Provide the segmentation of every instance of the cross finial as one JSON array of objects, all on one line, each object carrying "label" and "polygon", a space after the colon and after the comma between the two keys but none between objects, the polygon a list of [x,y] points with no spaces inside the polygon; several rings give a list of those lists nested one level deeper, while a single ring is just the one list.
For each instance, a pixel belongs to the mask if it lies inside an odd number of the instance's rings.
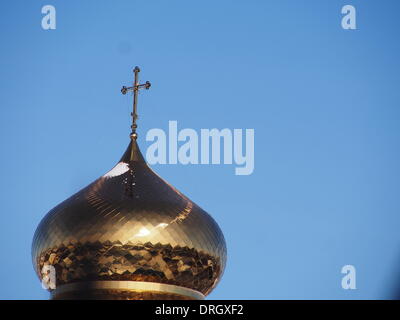
[{"label": "cross finial", "polygon": [[137,138],[136,130],[137,126],[136,121],[138,117],[137,112],[137,107],[138,91],[143,88],[147,90],[150,88],[151,84],[148,80],[143,84],[139,84],[139,74],[140,70],[138,66],[136,66],[133,71],[134,73],[134,79],[133,86],[131,87],[122,86],[121,93],[125,95],[128,91],[133,91],[133,111],[131,114],[132,118],[132,122],[131,129],[132,129],[130,137],[136,140]]}]

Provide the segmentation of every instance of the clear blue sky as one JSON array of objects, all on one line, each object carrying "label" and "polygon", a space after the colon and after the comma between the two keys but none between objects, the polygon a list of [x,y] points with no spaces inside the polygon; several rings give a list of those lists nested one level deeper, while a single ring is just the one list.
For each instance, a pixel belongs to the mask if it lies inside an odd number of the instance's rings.
[{"label": "clear blue sky", "polygon": [[[202,165],[153,165],[160,175],[210,213],[221,226],[228,244],[229,258],[224,278],[209,298],[220,299],[310,299],[397,298],[400,293],[400,125],[400,40],[399,0],[345,0],[201,1],[7,1],[0,4],[1,67],[0,80],[1,201],[0,230],[0,299],[45,299],[48,295],[41,287],[32,267],[30,249],[33,234],[39,221],[51,208],[107,171],[117,162],[128,144],[131,97],[120,95],[119,88],[132,80],[131,68],[138,64],[142,69],[141,78],[152,82],[152,89],[140,96],[139,138],[143,152],[149,144],[143,138],[150,128],[168,128],[168,120],[177,120],[179,128],[255,128],[255,172],[249,176],[234,176],[234,166]],[[357,8],[357,30],[350,31],[341,29],[341,7],[348,3]],[[41,7],[47,4],[55,5],[57,12],[57,30],[45,31],[41,28]],[[357,272],[357,290],[342,290],[340,269],[347,264],[355,265]]]}]

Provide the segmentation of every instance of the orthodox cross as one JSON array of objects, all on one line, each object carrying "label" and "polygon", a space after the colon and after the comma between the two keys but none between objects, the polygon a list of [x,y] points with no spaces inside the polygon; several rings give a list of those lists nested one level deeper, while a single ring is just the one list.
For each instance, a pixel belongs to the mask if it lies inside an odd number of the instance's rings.
[{"label": "orthodox cross", "polygon": [[134,79],[133,86],[131,87],[122,86],[121,93],[125,95],[128,91],[133,91],[133,112],[131,112],[132,119],[132,123],[131,127],[132,131],[130,135],[132,139],[136,139],[137,137],[136,130],[137,126],[136,121],[138,117],[137,112],[137,106],[138,94],[139,90],[144,88],[144,89],[148,90],[150,88],[151,84],[148,80],[143,84],[139,84],[139,75],[140,69],[136,66],[133,71],[134,73]]}]

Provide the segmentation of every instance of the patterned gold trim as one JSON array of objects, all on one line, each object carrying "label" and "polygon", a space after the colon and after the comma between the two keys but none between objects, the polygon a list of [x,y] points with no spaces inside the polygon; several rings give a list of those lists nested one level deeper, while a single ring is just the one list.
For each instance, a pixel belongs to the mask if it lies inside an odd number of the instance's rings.
[{"label": "patterned gold trim", "polygon": [[151,282],[131,281],[92,281],[88,282],[81,282],[71,283],[59,286],[55,290],[51,291],[52,298],[57,300],[57,296],[62,295],[69,292],[76,291],[91,290],[89,291],[102,290],[116,290],[149,292],[153,292],[178,295],[197,300],[202,300],[206,297],[201,293],[192,289],[174,285]]}]

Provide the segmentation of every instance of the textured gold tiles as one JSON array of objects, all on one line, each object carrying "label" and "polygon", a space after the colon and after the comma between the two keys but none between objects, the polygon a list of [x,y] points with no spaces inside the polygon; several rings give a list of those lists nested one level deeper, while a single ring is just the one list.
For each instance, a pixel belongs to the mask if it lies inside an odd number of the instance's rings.
[{"label": "textured gold tiles", "polygon": [[47,250],[39,256],[39,267],[40,271],[46,264],[54,265],[56,272],[56,282],[58,286],[72,282],[83,281],[113,280],[126,281],[145,281],[177,285],[182,286],[207,294],[214,286],[222,270],[220,259],[198,251],[192,248],[157,244],[147,243],[143,245],[122,245],[118,242],[105,244],[98,243],[72,244]]},{"label": "textured gold tiles", "polygon": [[[206,295],[213,289],[221,277],[226,263],[226,246],[222,232],[211,216],[153,172],[144,161],[134,139],[122,158],[111,171],[54,208],[44,217],[35,234],[32,246],[32,256],[36,271],[40,277],[42,267],[46,264],[54,265],[56,272],[57,286],[75,282],[106,280],[122,281],[145,281],[176,285],[196,290]],[[131,292],[127,297],[135,297]]]}]

